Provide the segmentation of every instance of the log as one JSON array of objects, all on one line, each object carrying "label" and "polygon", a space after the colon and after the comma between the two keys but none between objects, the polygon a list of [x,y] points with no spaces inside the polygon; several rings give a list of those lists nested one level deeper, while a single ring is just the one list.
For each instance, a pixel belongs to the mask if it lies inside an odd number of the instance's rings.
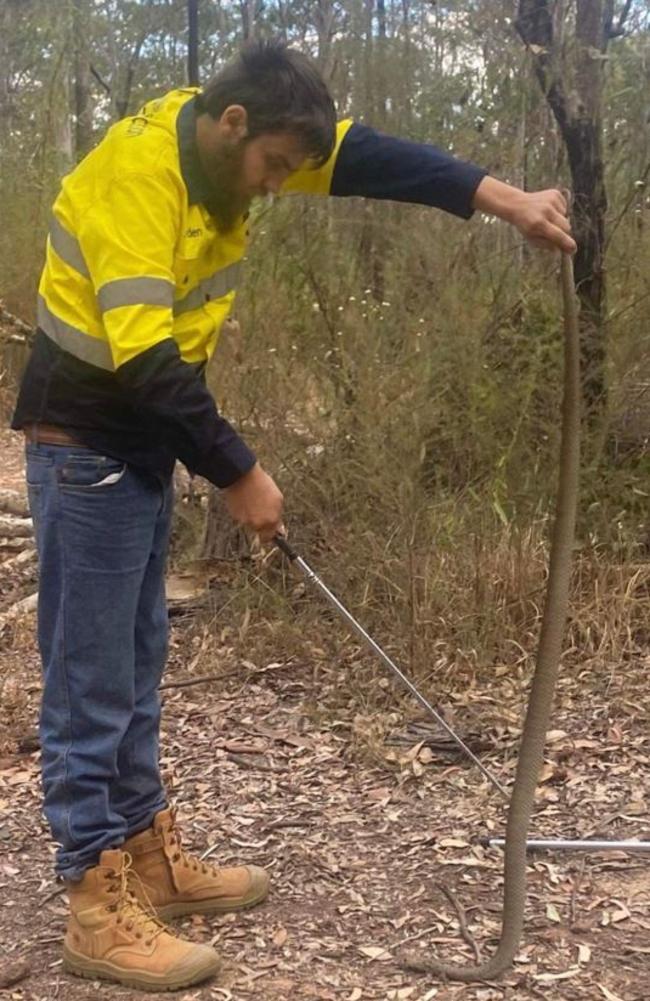
[{"label": "log", "polygon": [[0,489],[0,512],[26,518],[29,517],[29,509],[27,499],[24,494],[17,491],[13,491]]},{"label": "log", "polygon": [[33,547],[28,546],[16,555],[0,563],[0,568],[4,574],[6,571],[25,566],[36,560],[37,556],[36,551]]},{"label": "log", "polygon": [[33,538],[25,537],[6,538],[0,535],[0,553],[4,553],[13,554],[22,552],[27,548],[33,548]]},{"label": "log", "polygon": [[33,535],[33,526],[31,518],[22,518],[0,515],[0,537],[6,537],[10,538],[21,537],[29,537]]},{"label": "log", "polygon": [[21,615],[36,611],[38,603],[38,593],[36,592],[11,605],[0,617],[0,630],[7,624]]}]

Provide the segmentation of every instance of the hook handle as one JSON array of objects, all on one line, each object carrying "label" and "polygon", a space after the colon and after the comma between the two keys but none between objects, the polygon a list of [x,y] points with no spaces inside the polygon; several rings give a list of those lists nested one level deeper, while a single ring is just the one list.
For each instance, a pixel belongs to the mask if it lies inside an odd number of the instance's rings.
[{"label": "hook handle", "polygon": [[285,536],[278,533],[279,534],[274,535],[273,540],[274,544],[279,548],[288,559],[292,562],[298,559],[298,554],[289,544]]}]

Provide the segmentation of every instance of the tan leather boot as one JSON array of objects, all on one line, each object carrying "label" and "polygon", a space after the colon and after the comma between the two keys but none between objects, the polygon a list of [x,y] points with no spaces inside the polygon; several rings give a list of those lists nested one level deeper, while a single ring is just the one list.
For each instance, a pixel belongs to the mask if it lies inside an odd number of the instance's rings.
[{"label": "tan leather boot", "polygon": [[152,991],[176,990],[202,981],[216,973],[220,966],[219,957],[212,948],[183,940],[171,934],[149,908],[143,905],[133,892],[137,879],[133,874],[130,855],[120,850],[107,850],[101,853],[99,865],[86,871],[81,882],[67,884],[71,913],[64,940],[64,969],[80,977],[116,981],[129,987]]},{"label": "tan leather boot", "polygon": [[211,865],[184,851],[173,809],[167,809],[158,813],[151,828],[128,839],[122,847],[133,856],[133,866],[147,895],[159,916],[165,920],[187,914],[234,911],[254,906],[269,894],[269,875],[263,868],[255,865],[221,868]]}]

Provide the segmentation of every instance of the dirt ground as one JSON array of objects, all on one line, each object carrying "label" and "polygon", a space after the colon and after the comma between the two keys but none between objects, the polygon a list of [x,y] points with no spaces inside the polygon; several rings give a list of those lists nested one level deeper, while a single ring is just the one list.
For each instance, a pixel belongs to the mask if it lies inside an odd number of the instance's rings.
[{"label": "dirt ground", "polygon": [[[475,942],[489,956],[498,937],[502,878],[501,852],[480,846],[479,835],[503,831],[504,807],[476,770],[437,748],[435,729],[424,726],[418,709],[396,695],[392,718],[360,718],[360,705],[340,697],[346,678],[338,664],[321,665],[317,677],[307,659],[282,661],[269,649],[266,657],[242,661],[219,635],[188,616],[173,618],[172,649],[166,684],[216,672],[221,680],[164,690],[163,766],[169,792],[178,806],[188,844],[220,863],[255,861],[268,867],[274,886],[268,902],[243,915],[183,919],[176,927],[194,940],[214,944],[225,960],[220,980],[178,994],[184,999],[251,1001],[486,1001],[548,998],[554,1001],[645,1001],[650,994],[650,870],[646,856],[629,854],[538,854],[530,858],[526,931],[513,970],[497,984],[448,984],[406,971],[399,962],[404,950],[473,962]],[[146,998],[148,994],[69,977],[61,969],[60,944],[66,918],[65,897],[51,875],[52,845],[40,811],[39,754],[35,737],[40,687],[33,612],[4,623],[0,636],[0,863],[0,978],[21,960],[23,975],[0,991],[0,998],[30,1001]],[[563,671],[534,825],[537,836],[650,838],[649,792],[648,657],[613,667],[576,662],[575,657]],[[463,734],[479,730],[488,744],[481,757],[504,784],[512,782],[525,682],[505,674],[488,689],[463,692],[445,709]],[[21,490],[22,447],[17,435],[1,433],[0,488]],[[35,589],[36,569],[30,565],[9,569],[2,577],[0,610]],[[371,741],[366,735],[390,729],[399,742]],[[459,913],[467,920],[467,942],[460,937]],[[11,559],[16,551],[4,546],[0,559]]]}]

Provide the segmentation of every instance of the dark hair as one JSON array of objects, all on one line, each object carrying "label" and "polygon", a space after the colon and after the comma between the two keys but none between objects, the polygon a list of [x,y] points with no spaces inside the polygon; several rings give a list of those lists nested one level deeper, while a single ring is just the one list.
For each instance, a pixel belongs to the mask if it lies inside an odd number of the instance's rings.
[{"label": "dark hair", "polygon": [[306,154],[320,165],[329,158],[334,148],[336,129],[336,114],[333,101],[324,82],[317,69],[310,59],[297,50],[287,47],[285,43],[274,40],[250,42],[234,60],[208,82],[196,99],[197,113],[205,112],[216,119],[232,104],[240,104],[246,109],[248,117],[248,135],[251,139],[263,133],[289,132],[303,142]]}]

